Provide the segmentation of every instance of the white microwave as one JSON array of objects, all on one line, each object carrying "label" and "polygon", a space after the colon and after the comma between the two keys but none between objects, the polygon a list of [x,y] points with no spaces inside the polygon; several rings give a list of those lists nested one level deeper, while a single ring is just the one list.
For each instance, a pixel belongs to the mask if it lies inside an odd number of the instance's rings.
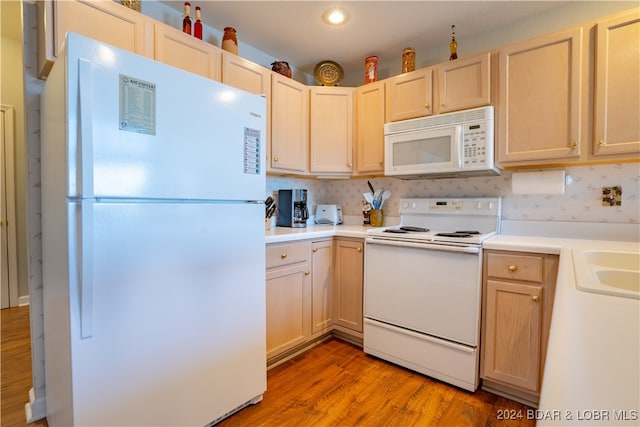
[{"label": "white microwave", "polygon": [[502,171],[494,166],[494,135],[493,106],[474,109],[384,124],[385,142],[385,175],[404,179],[437,178],[467,176],[499,175]]}]

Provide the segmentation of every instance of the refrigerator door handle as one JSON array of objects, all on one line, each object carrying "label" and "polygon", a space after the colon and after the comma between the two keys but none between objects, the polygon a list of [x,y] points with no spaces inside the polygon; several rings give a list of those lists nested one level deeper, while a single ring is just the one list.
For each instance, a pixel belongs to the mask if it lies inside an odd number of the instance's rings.
[{"label": "refrigerator door handle", "polygon": [[69,206],[75,207],[70,212],[71,221],[70,228],[75,231],[75,235],[72,241],[76,245],[75,250],[77,260],[75,273],[78,285],[80,317],[80,325],[81,339],[91,338],[93,335],[93,310],[94,312],[93,295],[93,201],[89,200],[83,200],[77,203],[73,203]]},{"label": "refrigerator door handle", "polygon": [[78,59],[79,87],[78,86],[79,97],[79,141],[78,145],[80,168],[76,169],[79,173],[77,177],[82,198],[93,198],[93,138],[92,115],[91,74],[91,62],[85,59]]}]

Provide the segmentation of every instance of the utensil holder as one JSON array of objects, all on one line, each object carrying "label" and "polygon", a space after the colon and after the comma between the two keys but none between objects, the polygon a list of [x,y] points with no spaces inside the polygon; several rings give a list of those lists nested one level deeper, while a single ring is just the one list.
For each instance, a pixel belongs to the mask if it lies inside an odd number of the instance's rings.
[{"label": "utensil holder", "polygon": [[371,226],[376,227],[380,227],[383,225],[384,217],[383,209],[372,209],[370,212],[370,222]]}]

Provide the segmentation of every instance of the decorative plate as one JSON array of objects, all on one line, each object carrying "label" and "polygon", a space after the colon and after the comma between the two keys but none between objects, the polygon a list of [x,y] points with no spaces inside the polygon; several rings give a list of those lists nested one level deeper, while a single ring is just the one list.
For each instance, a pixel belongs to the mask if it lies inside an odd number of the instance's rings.
[{"label": "decorative plate", "polygon": [[316,81],[322,85],[327,86],[335,86],[339,85],[342,81],[344,77],[344,72],[342,68],[338,63],[328,60],[319,62],[314,69],[314,76]]}]

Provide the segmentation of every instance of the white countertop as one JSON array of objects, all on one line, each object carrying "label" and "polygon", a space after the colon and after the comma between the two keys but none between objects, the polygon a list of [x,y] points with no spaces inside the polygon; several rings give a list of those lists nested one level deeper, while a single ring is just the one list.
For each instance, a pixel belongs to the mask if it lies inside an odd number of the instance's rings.
[{"label": "white countertop", "polygon": [[347,237],[364,238],[367,230],[371,228],[363,225],[321,225],[313,224],[303,228],[279,227],[274,227],[266,231],[265,244],[299,240],[338,237]]},{"label": "white countertop", "polygon": [[558,425],[589,426],[640,425],[640,300],[585,292],[576,288],[572,254],[572,248],[636,252],[640,249],[638,242],[617,242],[600,240],[568,239],[505,235],[499,235],[485,242],[484,249],[527,251],[560,254],[560,259],[554,304],[539,409],[535,414],[538,426]]}]

